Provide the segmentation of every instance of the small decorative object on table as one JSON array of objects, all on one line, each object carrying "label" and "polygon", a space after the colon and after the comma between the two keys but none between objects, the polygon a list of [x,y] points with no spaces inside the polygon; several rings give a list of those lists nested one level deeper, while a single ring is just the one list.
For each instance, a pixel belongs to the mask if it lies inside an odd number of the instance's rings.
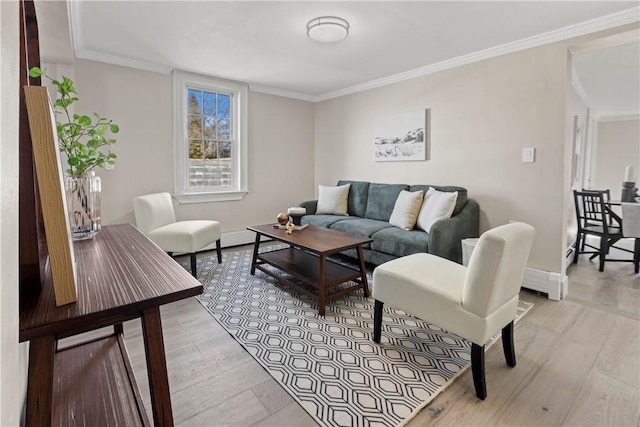
[{"label": "small decorative object on table", "polygon": [[290,207],[287,212],[292,221],[294,225],[301,225],[301,219],[306,213],[306,209],[303,207]]},{"label": "small decorative object on table", "polygon": [[292,207],[294,208],[289,208],[287,213],[279,213],[277,216],[277,224],[274,225],[274,228],[285,229],[287,230],[287,234],[292,234],[294,230],[301,230],[309,226],[306,224],[301,224],[300,221],[301,217],[305,215],[307,209],[299,207]]},{"label": "small decorative object on table", "polygon": [[277,222],[281,225],[286,225],[289,221],[289,216],[285,213],[279,213],[277,216]]},{"label": "small decorative object on table", "polygon": [[294,225],[290,220],[286,225],[286,233],[290,235],[291,234],[293,233],[295,225],[294,227]]}]

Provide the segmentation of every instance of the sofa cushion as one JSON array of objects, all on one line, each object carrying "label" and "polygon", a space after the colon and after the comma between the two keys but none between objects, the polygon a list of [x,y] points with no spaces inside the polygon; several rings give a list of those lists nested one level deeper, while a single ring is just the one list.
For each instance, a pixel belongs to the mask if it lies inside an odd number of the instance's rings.
[{"label": "sofa cushion", "polygon": [[308,224],[325,228],[330,228],[332,224],[333,224],[339,221],[354,219],[357,219],[357,217],[344,216],[336,215],[306,215],[301,218],[301,224]]},{"label": "sofa cushion", "polygon": [[454,216],[461,212],[467,202],[468,198],[467,189],[462,187],[454,186],[446,186],[424,185],[411,185],[409,191],[416,191],[421,190],[425,192],[432,187],[439,191],[446,192],[451,192],[455,191],[459,193],[458,194],[455,207],[452,216]]},{"label": "sofa cushion", "polygon": [[374,220],[378,220],[388,222],[393,211],[394,206],[398,196],[402,190],[409,190],[409,186],[402,184],[381,184],[371,183],[369,187],[367,202],[367,208],[365,214],[365,218]]},{"label": "sofa cushion", "polygon": [[340,180],[337,184],[339,186],[347,184],[351,185],[349,192],[347,203],[347,214],[363,218],[365,215],[367,204],[367,199],[370,182]]},{"label": "sofa cushion", "polygon": [[319,185],[319,193],[316,211],[317,214],[322,214],[347,215],[347,202],[350,186],[349,184],[334,187]]},{"label": "sofa cushion", "polygon": [[429,234],[419,230],[406,231],[396,227],[391,227],[377,232],[371,237],[375,240],[371,244],[371,249],[380,252],[399,257],[421,252],[429,252]]},{"label": "sofa cushion", "polygon": [[[377,232],[386,228],[395,228],[388,223],[389,222],[368,219],[364,218],[359,218],[351,217],[354,218],[347,221],[341,221],[333,223],[330,227],[332,229],[344,232],[353,235],[363,237],[370,237]],[[362,245],[365,248],[369,248],[371,244]]]},{"label": "sofa cushion", "polygon": [[404,190],[400,192],[395,204],[393,211],[389,220],[389,223],[394,226],[407,230],[413,229],[417,221],[423,199],[423,191],[409,192]]}]

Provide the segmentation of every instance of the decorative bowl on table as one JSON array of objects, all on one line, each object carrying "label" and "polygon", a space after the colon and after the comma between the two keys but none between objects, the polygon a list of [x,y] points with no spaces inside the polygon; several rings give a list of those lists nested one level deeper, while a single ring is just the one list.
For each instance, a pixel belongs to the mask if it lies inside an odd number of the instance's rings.
[{"label": "decorative bowl on table", "polygon": [[301,225],[301,219],[306,213],[306,209],[302,207],[290,207],[292,208],[288,208],[287,214],[288,214],[295,226],[296,225]]}]

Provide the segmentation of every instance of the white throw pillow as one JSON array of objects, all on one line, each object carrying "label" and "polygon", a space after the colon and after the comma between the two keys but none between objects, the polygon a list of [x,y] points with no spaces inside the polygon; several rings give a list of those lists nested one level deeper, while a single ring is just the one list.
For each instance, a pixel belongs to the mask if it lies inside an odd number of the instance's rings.
[{"label": "white throw pillow", "polygon": [[395,203],[389,222],[392,225],[407,230],[411,230],[415,225],[422,205],[423,197],[423,191],[410,192],[403,189],[399,194]]},{"label": "white throw pillow", "polygon": [[316,214],[347,215],[347,201],[350,187],[350,183],[345,185],[333,187],[319,185],[319,193]]},{"label": "white throw pillow", "polygon": [[429,232],[434,223],[441,219],[451,217],[456,204],[458,192],[442,192],[430,187],[424,197],[424,201],[417,220],[417,227],[427,232]]}]

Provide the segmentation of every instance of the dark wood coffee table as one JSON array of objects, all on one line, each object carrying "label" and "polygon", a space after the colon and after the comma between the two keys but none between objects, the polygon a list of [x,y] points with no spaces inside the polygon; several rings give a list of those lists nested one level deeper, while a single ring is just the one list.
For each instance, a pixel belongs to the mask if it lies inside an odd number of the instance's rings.
[{"label": "dark wood coffee table", "polygon": [[[304,229],[295,231],[289,235],[285,230],[274,227],[274,223],[248,227],[249,230],[256,232],[256,236],[251,269],[252,276],[257,268],[280,282],[295,289],[300,292],[318,300],[318,311],[320,315],[324,315],[326,302],[362,288],[365,296],[369,297],[369,292],[365,267],[362,251],[362,245],[371,242],[370,238],[359,237],[338,231],[311,225]],[[358,259],[359,271],[330,261],[326,257],[348,249],[356,249]],[[289,244],[289,247],[262,253],[258,253],[262,235]],[[270,265],[291,276],[315,288],[317,292],[308,289],[265,267],[264,264]],[[355,285],[327,294],[327,290],[349,281],[354,281]]]}]

